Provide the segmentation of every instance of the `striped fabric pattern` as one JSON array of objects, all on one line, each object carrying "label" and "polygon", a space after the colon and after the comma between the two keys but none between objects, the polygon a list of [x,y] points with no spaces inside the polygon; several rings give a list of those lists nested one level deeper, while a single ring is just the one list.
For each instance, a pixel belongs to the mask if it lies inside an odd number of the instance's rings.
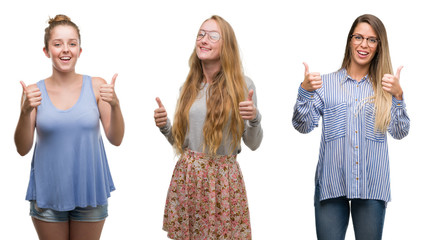
[{"label": "striped fabric pattern", "polygon": [[[333,73],[322,75],[323,87],[313,92],[309,92],[300,87],[293,115],[292,122],[295,129],[302,133],[309,133],[318,125],[322,116],[322,135],[315,181],[320,187],[320,200],[345,196],[350,199],[356,198],[365,199],[375,199],[387,202],[391,200],[390,188],[389,161],[386,132],[377,131],[374,127],[375,118],[374,105],[370,99],[374,94],[371,81],[367,75],[359,82],[348,76],[345,68]],[[392,97],[391,121],[387,131],[394,139],[401,139],[409,133],[410,122],[406,110],[404,101],[400,101]]]}]

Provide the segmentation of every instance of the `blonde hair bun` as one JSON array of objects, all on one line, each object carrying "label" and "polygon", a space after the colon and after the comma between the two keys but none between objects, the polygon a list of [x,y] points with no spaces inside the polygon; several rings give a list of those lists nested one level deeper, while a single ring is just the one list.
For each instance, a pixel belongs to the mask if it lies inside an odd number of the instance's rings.
[{"label": "blonde hair bun", "polygon": [[54,18],[49,18],[48,24],[50,25],[51,24],[55,22],[67,21],[71,21],[71,20],[68,16],[61,14],[56,15]]}]

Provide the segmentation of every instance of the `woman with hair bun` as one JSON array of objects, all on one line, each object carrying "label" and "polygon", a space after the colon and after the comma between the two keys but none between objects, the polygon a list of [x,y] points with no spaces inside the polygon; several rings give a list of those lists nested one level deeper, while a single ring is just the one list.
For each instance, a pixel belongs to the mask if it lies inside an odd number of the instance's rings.
[{"label": "woman with hair bun", "polygon": [[52,76],[28,86],[21,81],[23,90],[20,115],[15,134],[15,143],[19,154],[24,156],[31,150],[35,131],[37,136],[32,160],[30,178],[26,199],[30,201],[30,214],[39,237],[41,240],[99,239],[105,219],[108,215],[107,209],[109,193],[115,189],[110,172],[100,130],[100,120],[107,138],[111,144],[119,146],[124,136],[124,123],[119,102],[114,89],[117,75],[115,73],[109,85],[103,78],[82,75],[75,72],[75,67],[82,50],[80,33],[77,25],[64,15],[58,15],[49,20],[49,26],[45,29],[44,46],[43,50],[45,55],[52,60]]},{"label": "woman with hair bun", "polygon": [[159,107],[155,111],[154,116],[156,125],[174,147],[180,158],[176,165],[171,181],[166,202],[163,225],[163,229],[168,232],[168,237],[172,239],[185,240],[196,239],[223,239],[242,240],[251,239],[251,233],[249,213],[246,192],[242,175],[236,157],[240,150],[241,138],[252,151],[258,148],[262,140],[261,116],[256,107],[256,91],[252,80],[243,75],[242,67],[237,42],[234,32],[229,23],[219,16],[213,16],[202,23],[198,32],[195,47],[189,60],[190,70],[186,80],[181,89],[172,126],[168,118],[165,108],[160,99],[156,98]]},{"label": "woman with hair bun", "polygon": [[351,213],[356,240],[370,239],[375,240],[382,239],[384,221],[387,204],[390,200],[389,161],[387,139],[387,131],[394,139],[401,139],[407,136],[411,124],[406,111],[400,80],[400,73],[403,67],[398,68],[396,74],[393,73],[386,31],[381,19],[366,13],[355,20],[347,36],[346,48],[341,69],[333,73],[322,75],[309,71],[309,66],[305,63],[304,79],[298,91],[298,96],[292,120],[294,128],[303,133],[308,133],[318,126],[319,118],[323,118],[321,143],[315,181],[315,212],[317,237],[321,240],[333,239],[344,240],[348,224]]}]

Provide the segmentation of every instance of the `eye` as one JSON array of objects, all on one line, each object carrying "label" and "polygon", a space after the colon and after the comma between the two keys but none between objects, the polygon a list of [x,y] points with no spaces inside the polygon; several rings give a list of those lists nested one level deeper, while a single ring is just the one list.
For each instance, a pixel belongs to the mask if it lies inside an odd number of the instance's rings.
[{"label": "eye", "polygon": [[200,31],[197,36],[199,37],[197,38],[203,38],[204,37],[206,33],[204,31]]},{"label": "eye", "polygon": [[362,36],[358,35],[354,35],[354,39],[357,40],[361,40],[364,38]]},{"label": "eye", "polygon": [[375,38],[369,38],[369,40],[368,41],[372,43],[376,43],[379,41]]},{"label": "eye", "polygon": [[220,38],[220,34],[217,32],[210,32],[209,34],[212,39],[216,41],[218,41]]}]

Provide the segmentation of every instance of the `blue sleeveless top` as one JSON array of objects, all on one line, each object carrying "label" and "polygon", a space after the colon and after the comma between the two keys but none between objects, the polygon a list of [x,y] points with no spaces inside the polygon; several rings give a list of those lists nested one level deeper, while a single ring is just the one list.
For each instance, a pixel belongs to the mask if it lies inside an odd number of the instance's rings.
[{"label": "blue sleeveless top", "polygon": [[44,80],[39,81],[37,85],[42,95],[41,105],[37,106],[36,125],[37,137],[31,167],[30,179],[26,197],[26,200],[35,200],[39,208],[47,208],[59,211],[67,211],[72,210],[76,207],[82,207],[102,205],[107,204],[107,199],[115,188],[111,176],[101,135],[98,105],[93,91],[91,77],[83,75],[83,82],[79,98],[75,105],[66,110],[59,110],[52,103],[47,93]]}]

